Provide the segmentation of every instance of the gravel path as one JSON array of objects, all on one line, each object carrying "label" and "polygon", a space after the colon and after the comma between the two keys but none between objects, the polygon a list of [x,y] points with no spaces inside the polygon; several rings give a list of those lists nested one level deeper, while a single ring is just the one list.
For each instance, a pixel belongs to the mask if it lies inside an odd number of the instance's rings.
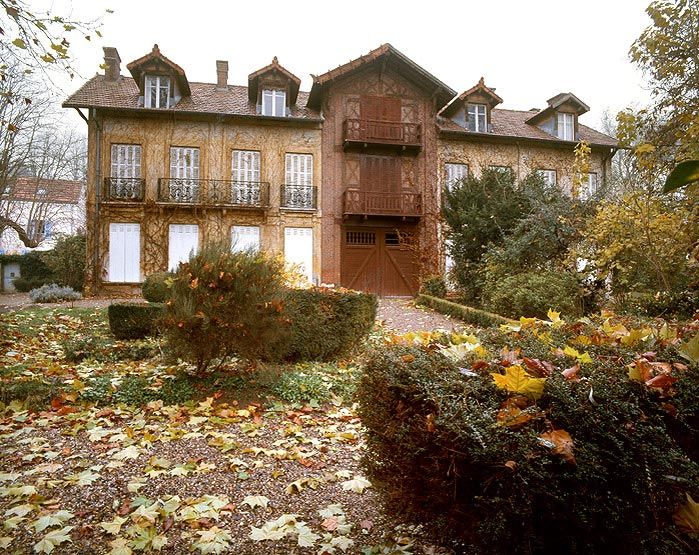
[{"label": "gravel path", "polygon": [[29,307],[47,307],[51,308],[64,307],[89,308],[99,308],[106,307],[115,302],[136,302],[143,301],[142,297],[138,296],[127,298],[103,298],[91,297],[72,302],[52,303],[33,303],[29,297],[29,293],[5,293],[0,295],[0,313],[17,310]]},{"label": "gravel path", "polygon": [[460,321],[439,313],[429,308],[416,305],[414,299],[384,298],[379,300],[377,319],[384,322],[386,327],[399,333],[405,333],[415,331],[431,331],[437,329],[444,329],[450,331],[463,328],[464,324]]}]

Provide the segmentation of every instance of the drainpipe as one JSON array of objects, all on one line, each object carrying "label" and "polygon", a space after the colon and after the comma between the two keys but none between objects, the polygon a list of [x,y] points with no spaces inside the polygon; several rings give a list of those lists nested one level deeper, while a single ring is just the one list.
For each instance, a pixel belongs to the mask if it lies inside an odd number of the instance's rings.
[{"label": "drainpipe", "polygon": [[[92,264],[92,282],[91,287],[96,289],[101,275],[99,264],[100,226],[99,209],[102,189],[100,185],[101,161],[101,129],[100,124],[96,116],[96,109],[90,109],[90,119],[95,122],[95,165],[94,169],[95,173],[94,179],[95,193],[93,212],[93,237]],[[93,289],[92,294],[96,293]]]}]

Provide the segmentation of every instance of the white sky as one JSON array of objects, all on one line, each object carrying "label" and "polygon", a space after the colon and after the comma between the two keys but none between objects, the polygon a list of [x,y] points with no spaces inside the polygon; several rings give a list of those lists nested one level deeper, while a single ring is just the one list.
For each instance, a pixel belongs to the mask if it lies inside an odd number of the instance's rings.
[{"label": "white sky", "polygon": [[[86,19],[98,16],[110,7],[115,13],[103,17],[102,40],[89,42],[75,38],[76,66],[82,77],[60,83],[68,94],[79,87],[102,63],[102,46],[116,46],[121,56],[123,74],[127,63],[149,52],[155,42],[159,44],[162,53],[184,68],[190,81],[216,82],[215,60],[229,60],[229,84],[246,84],[248,74],[269,63],[276,54],[281,64],[302,79],[302,90],[310,90],[310,73],[319,74],[366,53],[386,41],[458,92],[473,86],[481,76],[505,100],[501,107],[524,110],[545,107],[545,100],[560,92],[573,92],[592,108],[580,121],[598,129],[605,109],[614,114],[627,106],[644,104],[648,98],[641,73],[628,61],[628,48],[650,22],[644,11],[649,0],[548,0],[432,1],[328,0],[286,1],[138,0],[54,0],[51,4],[55,13],[71,9],[75,18]],[[47,6],[43,0],[32,0],[32,6]]]}]

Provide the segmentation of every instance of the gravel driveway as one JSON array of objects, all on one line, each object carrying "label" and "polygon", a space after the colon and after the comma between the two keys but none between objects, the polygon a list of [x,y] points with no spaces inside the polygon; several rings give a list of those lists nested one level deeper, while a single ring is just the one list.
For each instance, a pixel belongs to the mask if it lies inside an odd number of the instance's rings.
[{"label": "gravel driveway", "polygon": [[414,299],[396,298],[384,298],[379,300],[377,320],[382,321],[386,327],[400,333],[405,333],[413,331],[429,331],[440,329],[451,331],[464,328],[463,322],[441,314],[427,307],[417,306]]}]

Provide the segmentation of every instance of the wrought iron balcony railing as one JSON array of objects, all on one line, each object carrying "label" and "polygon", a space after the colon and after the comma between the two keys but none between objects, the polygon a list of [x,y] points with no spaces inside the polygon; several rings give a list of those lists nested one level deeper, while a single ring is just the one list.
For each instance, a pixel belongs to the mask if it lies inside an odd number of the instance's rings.
[{"label": "wrought iron balcony railing", "polygon": [[356,189],[346,189],[343,195],[343,215],[361,215],[419,217],[423,215],[422,194],[413,192],[381,192],[363,191]]},{"label": "wrought iron balcony railing", "polygon": [[285,184],[281,186],[280,204],[281,208],[303,210],[315,210],[317,207],[317,187],[308,185],[301,185]]},{"label": "wrought iron balcony railing", "polygon": [[354,143],[362,143],[400,146],[418,148],[422,146],[422,130],[420,124],[414,123],[392,122],[366,119],[348,118],[343,123],[343,136],[345,144]]},{"label": "wrought iron balcony railing", "polygon": [[141,202],[144,200],[145,184],[145,180],[140,178],[105,177],[104,182],[103,199],[109,201]]},{"label": "wrought iron balcony railing", "polygon": [[158,182],[158,202],[165,203],[188,205],[207,205],[226,206],[257,209],[269,207],[269,183],[263,182],[248,182],[225,180],[173,178],[160,178]]}]

